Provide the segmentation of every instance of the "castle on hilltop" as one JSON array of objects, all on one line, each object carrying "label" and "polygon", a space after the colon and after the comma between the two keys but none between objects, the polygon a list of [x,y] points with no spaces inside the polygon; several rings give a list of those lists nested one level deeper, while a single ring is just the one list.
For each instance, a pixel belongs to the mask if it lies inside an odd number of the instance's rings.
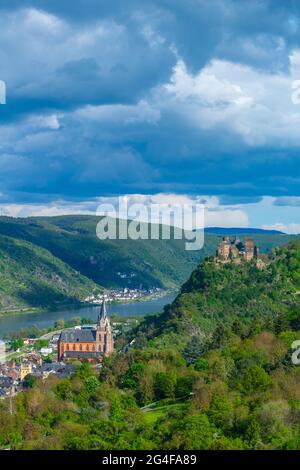
[{"label": "castle on hilltop", "polygon": [[251,238],[246,238],[243,243],[237,236],[233,241],[228,237],[223,237],[222,241],[219,243],[217,251],[217,258],[219,261],[238,260],[244,259],[247,262],[253,259],[258,259],[259,253],[259,248],[254,244],[254,240]]},{"label": "castle on hilltop", "polygon": [[58,346],[58,361],[69,360],[85,360],[97,362],[101,361],[103,357],[110,355],[114,350],[112,330],[106,309],[105,300],[103,301],[98,318],[96,328],[90,327],[77,327],[63,331],[59,337]]}]

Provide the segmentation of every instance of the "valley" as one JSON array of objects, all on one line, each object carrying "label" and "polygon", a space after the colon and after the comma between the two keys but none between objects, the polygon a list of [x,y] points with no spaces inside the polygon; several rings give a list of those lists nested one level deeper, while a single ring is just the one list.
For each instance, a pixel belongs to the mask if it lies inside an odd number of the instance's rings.
[{"label": "valley", "polygon": [[[165,290],[178,288],[189,276],[201,259],[214,254],[223,234],[213,233],[206,233],[204,247],[199,251],[185,251],[183,240],[99,240],[96,236],[96,227],[99,217],[90,216],[31,217],[24,219],[17,219],[1,216],[0,221],[0,313],[33,309],[49,310],[64,305],[78,305],[87,298],[94,298],[100,295],[106,290],[114,289],[143,290],[160,289]],[[284,234],[259,231],[251,234],[263,253],[269,252],[275,247],[283,244],[296,237]],[[248,236],[243,231],[241,238]]]}]

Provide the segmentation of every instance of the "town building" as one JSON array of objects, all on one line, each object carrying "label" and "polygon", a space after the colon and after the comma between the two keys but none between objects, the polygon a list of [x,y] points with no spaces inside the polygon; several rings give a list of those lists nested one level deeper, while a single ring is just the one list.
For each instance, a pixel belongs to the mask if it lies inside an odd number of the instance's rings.
[{"label": "town building", "polygon": [[75,328],[62,331],[58,341],[58,361],[73,360],[85,360],[99,362],[106,356],[110,355],[114,350],[112,330],[106,309],[105,300],[103,300],[98,319],[96,328],[88,327]]},{"label": "town building", "polygon": [[21,363],[20,372],[20,380],[23,381],[27,375],[31,374],[32,372],[32,364],[28,362],[28,363],[23,362]]}]

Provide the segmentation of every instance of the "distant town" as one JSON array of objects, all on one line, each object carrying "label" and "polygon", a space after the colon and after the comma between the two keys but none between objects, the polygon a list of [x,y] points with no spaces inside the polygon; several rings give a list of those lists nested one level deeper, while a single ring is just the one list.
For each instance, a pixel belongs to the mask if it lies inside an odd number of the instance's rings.
[{"label": "distant town", "polygon": [[104,298],[107,303],[114,302],[127,302],[132,301],[145,300],[159,297],[166,294],[166,290],[156,287],[151,288],[147,289],[143,289],[141,286],[139,289],[130,289],[126,287],[122,289],[113,289],[107,290],[102,293],[92,294],[88,296],[84,299],[84,302],[99,305],[101,304]]}]

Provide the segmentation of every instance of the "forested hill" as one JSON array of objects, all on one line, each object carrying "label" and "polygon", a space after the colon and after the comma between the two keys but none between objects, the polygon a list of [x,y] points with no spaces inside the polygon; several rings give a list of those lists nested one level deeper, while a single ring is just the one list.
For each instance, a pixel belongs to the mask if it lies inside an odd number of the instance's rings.
[{"label": "forested hill", "polygon": [[[116,287],[143,288],[157,287],[164,288],[177,288],[188,279],[192,271],[203,257],[214,254],[222,235],[205,234],[205,241],[203,249],[199,251],[185,251],[185,240],[99,240],[96,235],[96,227],[100,217],[86,216],[63,216],[59,217],[18,218],[0,217],[0,230],[2,257],[0,268],[0,312],[23,308],[52,306],[59,303],[82,299],[96,289]],[[258,233],[254,237],[262,252],[270,252],[272,248],[292,240],[292,236],[281,234]]]},{"label": "forested hill", "polygon": [[172,304],[166,307],[164,313],[160,316],[147,319],[144,327],[148,337],[153,337],[156,342],[173,340],[184,345],[191,335],[198,335],[209,338],[220,324],[229,329],[235,325],[247,330],[254,320],[261,324],[271,325],[283,318],[287,321],[291,321],[300,314],[300,238],[287,245],[277,249],[272,254],[265,258],[265,269],[257,268],[255,262],[237,264],[233,263],[216,263],[213,257],[205,259],[192,273],[189,279],[182,287],[180,293]]},{"label": "forested hill", "polygon": [[45,249],[24,240],[14,238],[0,235],[0,311],[5,311],[20,310],[35,307],[53,307],[58,304],[72,304],[77,303],[92,292],[99,292],[100,288],[92,281],[73,269],[61,260],[57,258]]},{"label": "forested hill", "polygon": [[[69,216],[52,217],[20,218],[0,217],[0,234],[27,241],[46,249],[74,269],[98,284],[105,287],[161,287],[166,288],[179,287],[189,276],[192,271],[203,257],[214,254],[222,235],[206,233],[204,247],[199,251],[185,251],[185,240],[99,240],[96,236],[96,226],[99,221],[99,216],[71,215]],[[269,252],[275,247],[288,242],[293,236],[282,234],[259,233],[252,235],[262,252]],[[241,238],[248,236],[244,232]]]},{"label": "forested hill", "polygon": [[[101,218],[90,216],[63,216],[61,217],[49,217],[18,219],[0,217],[0,233],[19,239],[26,240],[48,250],[56,257],[62,260],[74,269],[98,284],[108,288],[113,287],[146,288],[153,287],[172,288],[180,286],[188,277],[199,261],[202,252],[189,252],[185,250],[184,240],[100,240],[96,235],[96,226]],[[216,245],[216,236],[212,245],[205,248],[207,255]]]}]

